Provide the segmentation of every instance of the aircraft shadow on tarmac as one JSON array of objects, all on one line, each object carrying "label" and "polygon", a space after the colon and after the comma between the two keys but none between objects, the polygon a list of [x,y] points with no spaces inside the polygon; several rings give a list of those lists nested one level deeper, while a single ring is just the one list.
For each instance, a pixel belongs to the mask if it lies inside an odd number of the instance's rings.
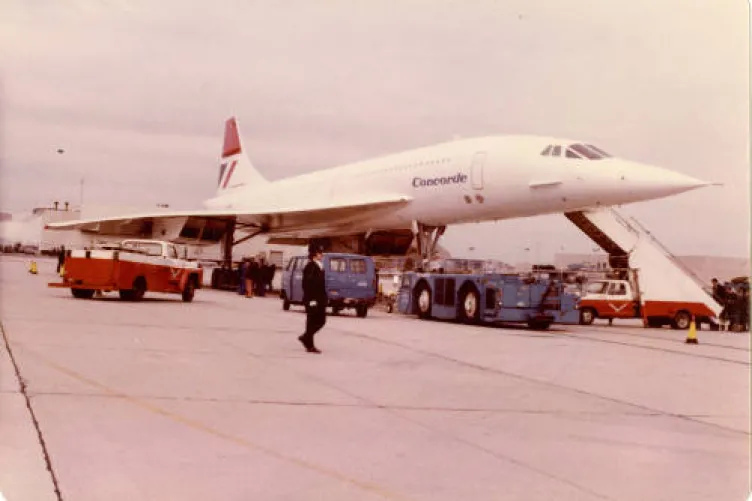
[{"label": "aircraft shadow on tarmac", "polygon": [[[543,330],[530,329],[527,325],[523,324],[507,323],[480,323],[476,324],[467,324],[463,326],[470,328],[501,329],[509,331],[518,331],[521,333],[538,336],[560,332],[568,332],[567,326],[561,325],[552,325],[549,329]],[[127,304],[144,303],[183,303],[179,297],[151,297],[147,296],[138,301],[123,300],[117,294],[90,298],[89,301],[110,302]],[[327,312],[327,318],[346,318],[359,319],[354,311],[342,311],[337,314]],[[428,323],[464,325],[454,321],[446,319],[428,319]],[[414,316],[395,313],[393,314],[387,314],[385,318],[400,318],[414,320],[421,320]],[[285,313],[294,313],[300,315],[304,315],[306,311],[302,308],[292,308]],[[194,300],[194,302],[207,303],[212,303],[212,301],[203,300]],[[360,320],[371,321],[376,317],[371,317]],[[80,301],[80,299],[70,297],[67,299]],[[385,314],[387,312],[383,310],[376,310]],[[276,299],[273,296],[268,299]]]},{"label": "aircraft shadow on tarmac", "polygon": [[523,332],[528,334],[543,335],[558,332],[567,332],[566,327],[562,325],[557,326],[553,325],[549,328],[544,330],[540,329],[531,329],[526,324],[520,323],[505,323],[501,322],[495,323],[487,323],[463,324],[452,320],[444,319],[430,319],[429,322],[444,324],[450,324],[463,325],[468,328],[499,329]]}]

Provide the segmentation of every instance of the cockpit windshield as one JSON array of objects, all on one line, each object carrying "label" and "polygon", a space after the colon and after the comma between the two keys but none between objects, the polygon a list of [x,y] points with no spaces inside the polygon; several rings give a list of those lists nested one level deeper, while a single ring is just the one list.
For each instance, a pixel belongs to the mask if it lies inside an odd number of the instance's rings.
[{"label": "cockpit windshield", "polygon": [[567,158],[594,160],[611,157],[612,156],[601,149],[591,145],[582,144],[560,145],[555,145],[551,144],[539,153],[544,156],[560,156],[563,148],[564,150],[564,156]]}]

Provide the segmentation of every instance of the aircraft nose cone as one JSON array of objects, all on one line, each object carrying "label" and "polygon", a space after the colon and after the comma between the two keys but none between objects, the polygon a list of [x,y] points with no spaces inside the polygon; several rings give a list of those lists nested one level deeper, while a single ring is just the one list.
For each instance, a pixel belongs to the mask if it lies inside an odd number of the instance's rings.
[{"label": "aircraft nose cone", "polygon": [[627,183],[628,189],[636,195],[644,195],[646,199],[663,197],[677,194],[713,184],[681,173],[650,165],[633,163],[622,169],[621,180]]}]

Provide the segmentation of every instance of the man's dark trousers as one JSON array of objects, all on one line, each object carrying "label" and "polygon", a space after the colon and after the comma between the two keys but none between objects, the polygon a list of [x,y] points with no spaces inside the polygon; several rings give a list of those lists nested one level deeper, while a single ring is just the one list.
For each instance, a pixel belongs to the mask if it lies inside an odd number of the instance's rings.
[{"label": "man's dark trousers", "polygon": [[314,335],[326,324],[326,306],[319,303],[315,306],[310,306],[306,305],[306,330],[303,336],[303,342],[310,346],[313,346]]}]

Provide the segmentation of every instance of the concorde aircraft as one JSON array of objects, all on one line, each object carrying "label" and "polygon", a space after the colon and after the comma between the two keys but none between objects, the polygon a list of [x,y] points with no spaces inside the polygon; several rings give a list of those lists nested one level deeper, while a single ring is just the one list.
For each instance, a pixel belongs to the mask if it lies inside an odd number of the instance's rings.
[{"label": "concorde aircraft", "polygon": [[[154,238],[195,244],[224,242],[226,257],[234,244],[260,234],[268,235],[270,243],[303,245],[314,239],[329,250],[350,251],[375,255],[404,255],[415,241],[421,257],[429,259],[447,225],[569,212],[662,198],[710,184],[669,170],[612,156],[590,142],[540,136],[500,135],[456,140],[273,181],[267,180],[253,165],[243,147],[236,117],[226,120],[216,193],[198,209],[174,211],[164,210],[50,224],[52,229],[77,229],[92,234]],[[237,232],[245,236],[232,241]]]}]

